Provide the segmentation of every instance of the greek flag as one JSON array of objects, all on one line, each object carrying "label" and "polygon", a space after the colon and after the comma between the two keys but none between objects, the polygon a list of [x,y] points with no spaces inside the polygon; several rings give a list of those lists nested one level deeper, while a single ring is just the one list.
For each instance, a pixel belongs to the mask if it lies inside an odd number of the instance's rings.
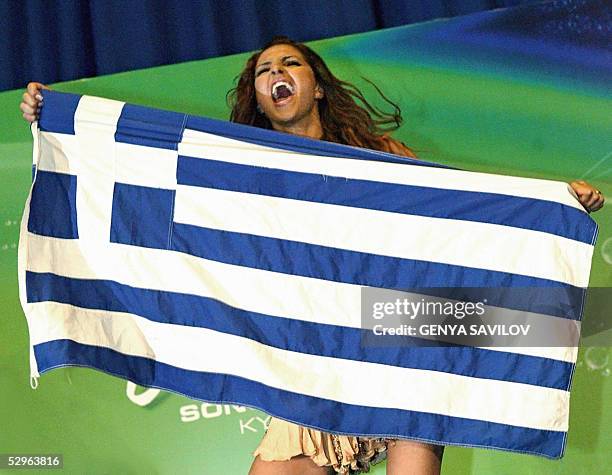
[{"label": "greek flag", "polygon": [[407,438],[450,445],[487,447],[559,458],[563,453],[568,426],[570,386],[577,355],[577,347],[472,347],[463,345],[368,347],[361,344],[361,288],[400,289],[423,287],[549,287],[579,291],[569,307],[560,301],[544,302],[550,318],[579,324],[597,228],[564,183],[463,171],[383,153],[99,98],[45,91],[42,118],[34,127],[34,175],[21,226],[19,249],[20,296],[31,336],[31,377],[61,366],[88,366],[144,386],[160,388],[203,401],[247,405],[287,420],[334,433]]}]

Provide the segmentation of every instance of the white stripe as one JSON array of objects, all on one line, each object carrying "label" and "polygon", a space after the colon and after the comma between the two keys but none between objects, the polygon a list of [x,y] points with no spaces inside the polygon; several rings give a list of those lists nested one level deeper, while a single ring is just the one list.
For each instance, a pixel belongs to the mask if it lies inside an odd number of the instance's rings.
[{"label": "white stripe", "polygon": [[[82,246],[76,240],[43,237],[28,233],[26,252],[28,256],[27,270],[42,273],[48,272],[73,278],[109,280],[138,288],[160,290],[213,298],[237,308],[268,315],[288,318],[310,322],[343,326],[353,328],[361,328],[361,286],[243,267],[207,260],[172,251],[142,248],[118,244],[96,248],[92,251]],[[572,362],[576,360],[576,348],[545,347],[541,348],[526,348],[490,349]],[[50,256],[61,256],[58,260]]]},{"label": "white stripe", "polygon": [[77,173],[77,215],[79,239],[83,245],[102,245],[107,242],[110,235],[113,190],[115,177],[115,142],[114,137],[117,122],[125,103],[83,95],[80,100],[75,113],[75,133],[78,143],[78,152],[69,156],[71,166]]},{"label": "white stripe", "polygon": [[568,184],[563,182],[436,168],[415,165],[378,162],[369,160],[338,158],[312,155],[261,146],[188,129],[185,129],[182,141],[178,146],[179,155],[261,167],[347,178],[445,189],[492,193],[538,199],[561,203],[584,211]]},{"label": "white stripe", "polygon": [[76,175],[76,171],[71,166],[72,157],[78,156],[79,150],[79,143],[75,135],[46,132],[40,131],[39,136],[40,147],[44,152],[40,156],[37,166],[38,170]]},{"label": "white stripe", "polygon": [[[163,363],[188,370],[235,375],[285,390],[360,406],[403,409],[486,421],[544,430],[566,431],[568,427],[569,392],[519,383],[469,377],[441,372],[406,368],[299,353],[271,347],[245,338],[201,328],[158,323],[131,314],[82,309],[59,303],[40,303],[32,305],[31,310],[37,323],[32,330],[34,344],[66,338],[85,344],[106,347],[126,354],[151,358]],[[363,379],[364,375],[373,376],[377,384],[362,384],[355,391],[355,384]]]},{"label": "white stripe", "polygon": [[180,223],[295,241],[381,255],[492,270],[549,279],[581,287],[587,287],[593,250],[591,245],[548,233],[494,224],[410,215],[237,192],[179,185],[177,189],[174,220]]},{"label": "white stripe", "polygon": [[116,145],[116,181],[121,183],[166,189],[176,189],[176,183],[177,151],[159,148],[149,147],[117,142]]}]

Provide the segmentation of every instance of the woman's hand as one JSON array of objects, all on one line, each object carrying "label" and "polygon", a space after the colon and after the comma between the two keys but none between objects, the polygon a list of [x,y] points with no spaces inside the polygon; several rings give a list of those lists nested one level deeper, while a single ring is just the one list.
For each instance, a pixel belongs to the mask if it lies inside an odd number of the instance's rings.
[{"label": "woman's hand", "polygon": [[601,192],[586,182],[581,180],[576,180],[569,183],[571,187],[577,195],[580,202],[588,212],[593,212],[599,210],[604,205],[605,199]]},{"label": "woman's hand", "polygon": [[38,82],[30,82],[27,87],[26,92],[24,92],[22,101],[20,105],[20,109],[23,114],[23,118],[30,123],[38,119],[39,112],[42,106],[42,99],[41,90],[50,88]]}]

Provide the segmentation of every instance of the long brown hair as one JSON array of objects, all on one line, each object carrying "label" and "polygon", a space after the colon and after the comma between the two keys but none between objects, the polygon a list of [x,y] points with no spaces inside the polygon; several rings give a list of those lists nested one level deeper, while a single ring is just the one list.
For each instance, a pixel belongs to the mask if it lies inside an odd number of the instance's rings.
[{"label": "long brown hair", "polygon": [[269,119],[257,109],[255,89],[255,67],[261,52],[272,46],[282,44],[289,45],[299,50],[313,71],[318,85],[323,89],[324,95],[318,102],[319,112],[323,133],[323,140],[378,150],[385,150],[389,147],[381,136],[396,129],[401,125],[402,119],[400,108],[385,96],[375,84],[367,80],[387,103],[391,105],[393,112],[385,112],[371,105],[356,86],[333,75],[321,57],[309,47],[285,37],[275,37],[272,41],[250,57],[240,75],[236,77],[237,85],[227,93],[227,101],[231,108],[230,121],[268,129],[273,129]]}]

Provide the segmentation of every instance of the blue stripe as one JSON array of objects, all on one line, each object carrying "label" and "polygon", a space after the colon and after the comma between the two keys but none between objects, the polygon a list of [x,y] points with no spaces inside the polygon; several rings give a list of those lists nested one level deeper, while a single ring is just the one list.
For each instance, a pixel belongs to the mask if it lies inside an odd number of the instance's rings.
[{"label": "blue stripe", "polygon": [[275,169],[181,156],[178,157],[177,180],[179,184],[256,194],[261,195],[413,215],[497,224],[550,233],[591,244],[595,231],[595,222],[585,213],[575,208],[554,202],[492,193],[452,190],[378,182]]},{"label": "blue stripe", "polygon": [[183,128],[186,118],[185,114],[161,110],[129,104],[125,104],[118,121],[115,136],[115,141],[120,142],[172,150],[177,150],[177,144],[182,140]]},{"label": "blue stripe", "polygon": [[75,135],[74,122],[74,116],[81,96],[75,94],[54,92],[49,90],[43,90],[41,93],[43,97],[43,106],[41,109],[38,125],[41,131]]},{"label": "blue stripe", "polygon": [[51,301],[74,305],[83,308],[132,313],[156,322],[205,328],[251,339],[273,347],[304,353],[411,368],[439,371],[467,376],[523,383],[565,390],[569,387],[572,364],[545,358],[474,348],[454,346],[421,346],[433,343],[411,338],[412,347],[407,345],[408,337],[401,337],[395,345],[365,347],[363,338],[370,332],[363,330],[270,316],[239,309],[210,298],[164,291],[135,288],[112,281],[76,279],[45,273],[35,273],[27,271],[26,276],[28,303]]},{"label": "blue stripe", "polygon": [[439,168],[453,168],[448,166],[402,156],[330,142],[303,137],[260,128],[202,117],[188,115],[185,128],[208,133],[236,140],[277,149],[292,151],[308,154],[332,157],[347,158],[409,164]]},{"label": "blue stripe", "polygon": [[[484,287],[481,295],[473,294],[471,300],[487,300],[488,304],[573,319],[581,319],[584,289],[554,281],[539,278],[484,269],[379,255],[280,239],[174,223],[171,249],[191,255],[220,262],[259,269],[358,285],[402,290],[421,289],[427,294],[426,288],[450,287],[455,288]],[[524,292],[502,293],[506,287],[524,288]],[[432,295],[440,295],[435,290]]]},{"label": "blue stripe", "polygon": [[144,386],[162,388],[193,398],[208,402],[239,404],[256,408],[275,416],[332,433],[356,434],[373,437],[406,437],[442,444],[496,448],[508,451],[541,455],[550,458],[560,458],[564,453],[566,432],[539,430],[502,424],[414,411],[358,406],[281,390],[241,377],[225,374],[190,371],[142,357],[128,356],[107,348],[85,345],[69,340],[57,340],[33,346],[40,373],[57,367],[73,365],[95,368]]},{"label": "blue stripe", "polygon": [[35,234],[46,236],[69,239],[78,239],[78,229],[76,203],[77,185],[77,176],[68,174],[44,171],[39,169],[36,173],[31,195],[28,225],[28,231]]}]

